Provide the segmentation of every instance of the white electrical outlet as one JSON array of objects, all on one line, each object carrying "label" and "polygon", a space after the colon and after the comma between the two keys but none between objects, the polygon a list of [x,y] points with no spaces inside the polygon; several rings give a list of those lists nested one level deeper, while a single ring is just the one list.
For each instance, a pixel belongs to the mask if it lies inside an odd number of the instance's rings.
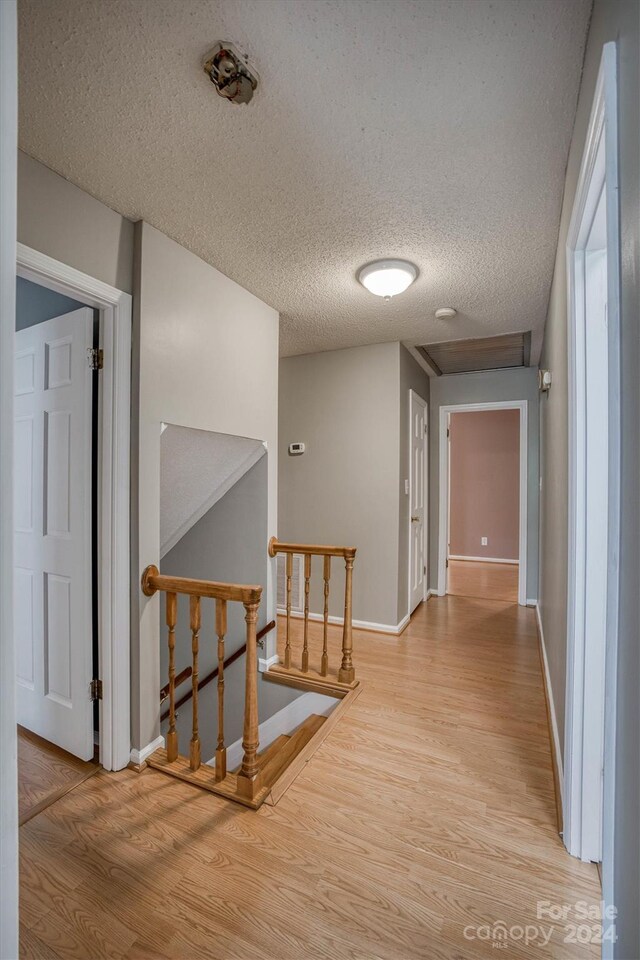
[{"label": "white electrical outlet", "polygon": [[488,538],[486,537],[482,537],[481,540],[481,545],[483,546],[487,546],[488,544]]}]

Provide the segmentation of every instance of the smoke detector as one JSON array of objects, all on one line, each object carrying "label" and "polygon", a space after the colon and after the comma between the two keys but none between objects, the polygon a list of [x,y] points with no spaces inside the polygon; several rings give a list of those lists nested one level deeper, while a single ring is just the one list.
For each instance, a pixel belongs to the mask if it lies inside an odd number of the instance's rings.
[{"label": "smoke detector", "polygon": [[203,66],[205,72],[209,77],[219,95],[233,103],[249,103],[258,84],[258,75],[249,68],[247,57],[239,52],[232,43],[223,41],[217,43],[206,59]]},{"label": "smoke detector", "polygon": [[457,312],[454,308],[448,307],[444,307],[446,308],[441,308],[435,311],[435,318],[439,320],[451,320],[456,316]]}]

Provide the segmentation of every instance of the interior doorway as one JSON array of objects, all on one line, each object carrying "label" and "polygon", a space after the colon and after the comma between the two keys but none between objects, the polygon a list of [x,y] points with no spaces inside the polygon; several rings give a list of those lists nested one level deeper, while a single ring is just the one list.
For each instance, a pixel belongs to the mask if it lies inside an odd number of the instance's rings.
[{"label": "interior doorway", "polygon": [[620,381],[619,376],[619,240],[617,182],[616,44],[608,43],[604,49],[567,242],[569,360],[569,542],[567,649],[567,679],[564,790],[564,840],[569,851],[584,860],[603,861],[603,891],[606,902],[612,903],[614,790],[614,759],[617,633],[620,447],[619,438]]},{"label": "interior doorway", "polygon": [[93,347],[99,336],[99,314],[88,306],[24,278],[17,277],[14,389],[14,620],[15,625],[17,721],[23,727],[84,761],[93,759],[99,717],[89,696],[98,670],[96,536],[98,464],[96,431],[98,419],[97,365],[93,363]]},{"label": "interior doorway", "polygon": [[409,616],[420,603],[427,599],[428,569],[427,559],[428,523],[428,405],[415,391],[409,390],[409,410],[410,414],[409,433],[409,490],[410,508],[409,531]]},{"label": "interior doorway", "polygon": [[[121,770],[131,759],[130,707],[130,562],[131,296],[31,248],[17,244],[17,277],[64,299],[63,312],[48,316],[63,325],[41,337],[34,332],[34,344],[17,346],[28,351],[15,382],[21,390],[31,377],[40,394],[59,392],[60,398],[81,368],[83,413],[78,414],[81,405],[72,388],[68,404],[48,409],[43,395],[37,416],[42,418],[42,431],[35,431],[29,447],[28,428],[23,460],[43,468],[42,505],[38,505],[40,486],[31,485],[33,516],[28,518],[29,498],[21,505],[26,511],[16,525],[29,518],[34,536],[44,534],[60,541],[55,548],[64,549],[78,532],[90,556],[82,566],[83,588],[90,600],[73,605],[70,572],[55,572],[45,591],[45,570],[34,567],[34,585],[42,573],[43,590],[34,591],[34,603],[23,603],[17,615],[26,617],[26,624],[17,624],[17,632],[30,634],[29,608],[34,614],[33,632],[41,630],[37,620],[42,613],[42,645],[46,634],[50,662],[42,672],[48,699],[62,709],[77,698],[83,718],[79,726],[83,752],[68,744],[74,755],[93,756],[94,709],[100,732],[99,761],[105,770]],[[83,691],[77,691],[80,673],[70,646],[65,647],[64,636],[70,637],[72,611],[78,622],[80,605],[88,642],[83,642]],[[50,472],[68,476],[69,485],[58,498],[43,495]],[[92,515],[90,498],[75,489],[80,484],[86,492],[87,446],[97,488]],[[82,468],[71,461],[76,422],[89,442],[82,445]],[[82,532],[77,526],[78,502],[84,510]],[[29,665],[24,661],[17,667],[29,683]],[[91,423],[92,403],[97,393],[97,423]],[[101,367],[97,384],[89,365],[96,363]],[[69,319],[77,308],[83,316],[77,325]],[[33,445],[34,436],[42,439],[39,452]],[[90,680],[99,681],[92,692],[86,680]],[[94,708],[90,699],[94,691],[99,698]],[[59,728],[44,733],[50,740]],[[90,604],[91,594],[97,595],[97,604]],[[97,667],[94,671],[94,651],[97,655]]]},{"label": "interior doorway", "polygon": [[450,594],[526,604],[527,534],[527,401],[515,401],[442,406],[440,412],[439,564],[438,595]]}]

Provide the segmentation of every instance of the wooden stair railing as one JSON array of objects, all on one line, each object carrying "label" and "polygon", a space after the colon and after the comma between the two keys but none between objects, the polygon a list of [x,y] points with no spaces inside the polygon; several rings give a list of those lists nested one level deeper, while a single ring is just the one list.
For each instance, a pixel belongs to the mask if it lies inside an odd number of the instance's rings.
[{"label": "wooden stair railing", "polygon": [[329,674],[328,639],[329,611],[329,597],[332,557],[345,558],[345,584],[344,615],[342,639],[342,657],[337,676],[339,684],[354,686],[356,682],[353,661],[352,620],[352,583],[353,569],[356,547],[329,546],[279,542],[274,536],[269,543],[269,556],[274,557],[278,554],[285,554],[286,594],[286,633],[283,666],[272,668],[273,672],[299,673],[292,665],[291,644],[291,598],[294,555],[302,555],[304,559],[304,586],[303,641],[300,674],[307,675],[314,673],[309,668],[309,602],[312,556],[323,557],[324,606],[323,615],[323,642],[319,678],[327,678]]},{"label": "wooden stair railing", "polygon": [[[261,788],[258,759],[257,658],[257,614],[262,592],[262,586],[230,584],[161,575],[157,568],[152,565],[145,568],[141,583],[143,593],[150,597],[159,591],[165,594],[169,655],[168,677],[169,727],[166,738],[166,751],[159,751],[163,756],[154,762],[155,753],[149,760],[150,765],[157,765],[166,772],[184,779],[191,780],[208,789],[230,795],[230,789],[227,783],[226,750],[224,742],[224,643],[227,627],[227,603],[241,602],[245,609],[246,637],[246,664],[242,767],[234,778],[235,792],[239,800],[253,805]],[[198,697],[201,687],[198,675],[201,617],[201,601],[205,597],[215,601],[218,666],[218,741],[215,760],[215,784],[209,784],[201,769],[201,759],[198,710]],[[192,731],[187,772],[185,758],[179,757],[175,695],[176,680],[175,659],[175,637],[178,595],[189,596],[192,645]]]},{"label": "wooden stair railing", "polygon": [[[246,651],[246,643],[222,662],[222,669],[225,670],[239,659]],[[219,675],[220,665],[198,682],[198,693]],[[276,627],[276,621],[272,620],[256,634],[256,642],[260,646],[264,637]],[[187,666],[182,672],[175,677],[175,689],[192,676],[192,666]],[[192,698],[194,689],[189,689],[175,704],[176,718],[178,710]],[[164,703],[169,698],[169,683],[160,689],[160,704]],[[164,722],[169,716],[169,709],[161,714],[160,721]]]}]

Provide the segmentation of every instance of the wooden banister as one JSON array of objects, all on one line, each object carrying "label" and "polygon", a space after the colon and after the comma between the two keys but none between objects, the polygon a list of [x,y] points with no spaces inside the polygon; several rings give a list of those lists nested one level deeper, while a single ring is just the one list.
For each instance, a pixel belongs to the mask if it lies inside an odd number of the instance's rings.
[{"label": "wooden banister", "polygon": [[317,556],[355,557],[357,548],[325,545],[292,543],[279,542],[274,536],[269,542],[268,552],[270,557],[275,557],[278,553],[289,554],[309,554]]},{"label": "wooden banister", "polygon": [[[189,596],[192,657],[191,677],[192,727],[188,761],[191,778],[201,774],[201,748],[199,732],[199,691],[218,674],[218,735],[215,776],[211,788],[224,788],[228,779],[226,771],[226,748],[224,742],[224,644],[227,627],[227,602],[241,602],[245,608],[246,642],[242,651],[237,652],[236,657],[246,653],[246,667],[243,743],[244,754],[241,769],[235,778],[235,791],[239,801],[254,803],[261,783],[257,757],[259,746],[257,688],[257,617],[262,591],[262,586],[223,583],[161,575],[156,566],[150,565],[142,573],[141,587],[145,596],[152,596],[158,591],[164,592],[166,603],[166,622],[168,630],[169,663],[168,667],[169,727],[166,738],[166,750],[156,751],[148,761],[151,765],[160,764],[167,772],[184,779],[184,759],[179,756],[175,695],[176,682],[175,653],[178,594]],[[203,598],[215,599],[216,609],[215,625],[217,640],[218,668],[211,676],[199,682],[199,662],[201,619],[201,602]],[[155,756],[162,753],[164,760]]]},{"label": "wooden banister", "polygon": [[[246,643],[222,662],[225,670],[235,663],[246,651]],[[219,676],[219,666],[198,682],[198,691],[200,691]],[[176,687],[192,677],[192,668],[189,666],[174,678]],[[256,639],[258,642],[276,627],[276,621],[272,620],[258,632]],[[193,697],[193,690],[189,689],[175,704],[176,712]],[[160,691],[160,699],[161,703],[167,699],[170,685],[166,684]],[[161,714],[161,723],[169,717],[169,709]]]},{"label": "wooden banister", "polygon": [[[267,550],[271,558],[283,553],[286,558],[285,572],[286,580],[286,635],[284,653],[284,671],[292,671],[291,656],[291,630],[293,555],[304,556],[304,577],[303,638],[300,673],[309,674],[309,604],[312,555],[323,557],[324,606],[323,615],[323,644],[319,677],[326,678],[329,672],[328,648],[329,597],[332,557],[342,557],[345,562],[345,594],[341,664],[338,670],[338,683],[355,686],[355,672],[352,655],[352,586],[353,570],[356,548],[315,544],[283,543],[272,537]],[[277,667],[273,671],[283,670]]]},{"label": "wooden banister", "polygon": [[247,603],[260,603],[262,587],[258,585],[249,585],[231,584],[161,575],[155,565],[150,565],[143,572],[141,584],[143,593],[147,596],[151,596],[158,591],[177,593],[186,595]]}]

